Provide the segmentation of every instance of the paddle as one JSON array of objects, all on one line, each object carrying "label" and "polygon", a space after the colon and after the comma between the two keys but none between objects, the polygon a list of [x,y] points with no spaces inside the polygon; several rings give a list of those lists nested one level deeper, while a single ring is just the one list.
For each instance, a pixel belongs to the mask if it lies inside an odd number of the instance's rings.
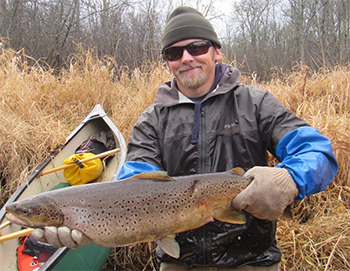
[{"label": "paddle", "polygon": [[[0,243],[17,238],[23,236],[30,234],[34,229],[30,228],[25,229],[21,230],[2,236],[0,236]],[[5,222],[4,224],[6,224]]]},{"label": "paddle", "polygon": [[[30,228],[26,228],[28,229],[25,229],[11,233],[6,235],[2,235],[1,231],[0,233],[0,243],[17,238],[23,236],[30,234],[34,229]],[[11,223],[10,221],[6,221],[6,222],[0,225],[0,231],[6,227],[12,224]]]},{"label": "paddle", "polygon": [[[98,154],[92,157],[86,158],[79,161],[81,163],[82,163],[105,157],[116,153],[120,152],[120,149],[118,148],[112,150]],[[70,164],[64,165],[54,168],[43,171],[36,176],[38,177],[55,172],[61,170],[75,166],[77,166],[77,164],[76,163],[72,163]]]}]

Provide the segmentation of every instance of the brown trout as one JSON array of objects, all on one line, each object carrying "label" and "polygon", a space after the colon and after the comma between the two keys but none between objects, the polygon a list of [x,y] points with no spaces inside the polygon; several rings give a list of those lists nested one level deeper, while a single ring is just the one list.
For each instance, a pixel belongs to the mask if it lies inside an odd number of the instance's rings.
[{"label": "brown trout", "polygon": [[8,213],[7,218],[14,223],[35,228],[43,228],[47,226],[64,226],[81,231],[94,242],[105,247],[117,247],[126,246],[143,242],[155,241],[164,252],[175,258],[179,258],[179,246],[175,240],[175,234],[200,227],[216,219],[223,222],[238,224],[245,224],[245,216],[243,212],[234,209],[231,205],[232,200],[251,183],[252,179],[242,176],[244,170],[234,169],[226,172],[201,174],[177,177],[169,177],[166,172],[157,171],[139,174],[125,180],[75,186],[42,193],[10,204],[5,208]]}]

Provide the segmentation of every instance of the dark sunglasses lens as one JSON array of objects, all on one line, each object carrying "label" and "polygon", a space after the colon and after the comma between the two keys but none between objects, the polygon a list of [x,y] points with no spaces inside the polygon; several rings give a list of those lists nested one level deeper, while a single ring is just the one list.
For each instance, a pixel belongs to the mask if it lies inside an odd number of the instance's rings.
[{"label": "dark sunglasses lens", "polygon": [[204,41],[198,41],[200,42],[195,42],[190,44],[186,47],[187,51],[193,56],[197,56],[199,55],[206,54],[208,51],[210,46],[211,45]]},{"label": "dark sunglasses lens", "polygon": [[185,49],[193,56],[197,56],[199,55],[206,54],[212,45],[213,44],[209,41],[196,41],[182,47],[176,47],[176,46],[165,49],[163,55],[164,59],[168,61],[174,61],[178,60],[182,57],[183,53],[184,48]]},{"label": "dark sunglasses lens", "polygon": [[183,54],[184,47],[171,47],[166,49],[165,48],[164,54],[164,58],[169,61],[175,61],[181,58]]}]

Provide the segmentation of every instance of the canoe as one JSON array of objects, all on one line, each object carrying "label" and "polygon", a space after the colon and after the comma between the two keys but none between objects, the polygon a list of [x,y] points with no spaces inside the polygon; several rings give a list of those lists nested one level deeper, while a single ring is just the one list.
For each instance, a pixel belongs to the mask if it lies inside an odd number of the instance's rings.
[{"label": "canoe", "polygon": [[[121,133],[108,117],[99,103],[67,138],[64,146],[44,160],[28,177],[25,181],[13,194],[0,211],[0,225],[6,226],[9,223],[5,217],[6,213],[5,209],[6,205],[15,201],[53,189],[69,185],[65,179],[62,170],[56,171],[52,173],[43,175],[42,173],[56,168],[63,165],[63,161],[68,157],[73,154],[78,147],[92,134],[97,134],[103,131],[107,132],[111,131],[115,139],[116,147],[119,151],[108,159],[107,163],[101,175],[95,182],[111,181],[116,178],[126,158],[126,143]],[[101,270],[109,256],[112,248],[105,248],[92,243],[76,249],[60,248],[44,263],[41,266],[40,271],[47,270]],[[18,238],[0,242],[0,262],[1,270],[17,270],[17,260],[16,249],[20,244]],[[0,230],[2,237],[10,235],[21,230],[21,226],[11,224]]]}]

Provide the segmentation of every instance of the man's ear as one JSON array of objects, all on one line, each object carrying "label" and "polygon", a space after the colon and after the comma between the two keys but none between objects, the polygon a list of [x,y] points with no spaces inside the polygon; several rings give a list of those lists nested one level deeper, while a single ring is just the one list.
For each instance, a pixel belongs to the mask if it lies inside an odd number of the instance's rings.
[{"label": "man's ear", "polygon": [[215,54],[214,58],[215,62],[219,61],[222,57],[221,48],[220,48],[217,46],[213,47],[215,48]]},{"label": "man's ear", "polygon": [[169,63],[170,62],[166,61],[165,66],[166,70],[170,71]]}]

